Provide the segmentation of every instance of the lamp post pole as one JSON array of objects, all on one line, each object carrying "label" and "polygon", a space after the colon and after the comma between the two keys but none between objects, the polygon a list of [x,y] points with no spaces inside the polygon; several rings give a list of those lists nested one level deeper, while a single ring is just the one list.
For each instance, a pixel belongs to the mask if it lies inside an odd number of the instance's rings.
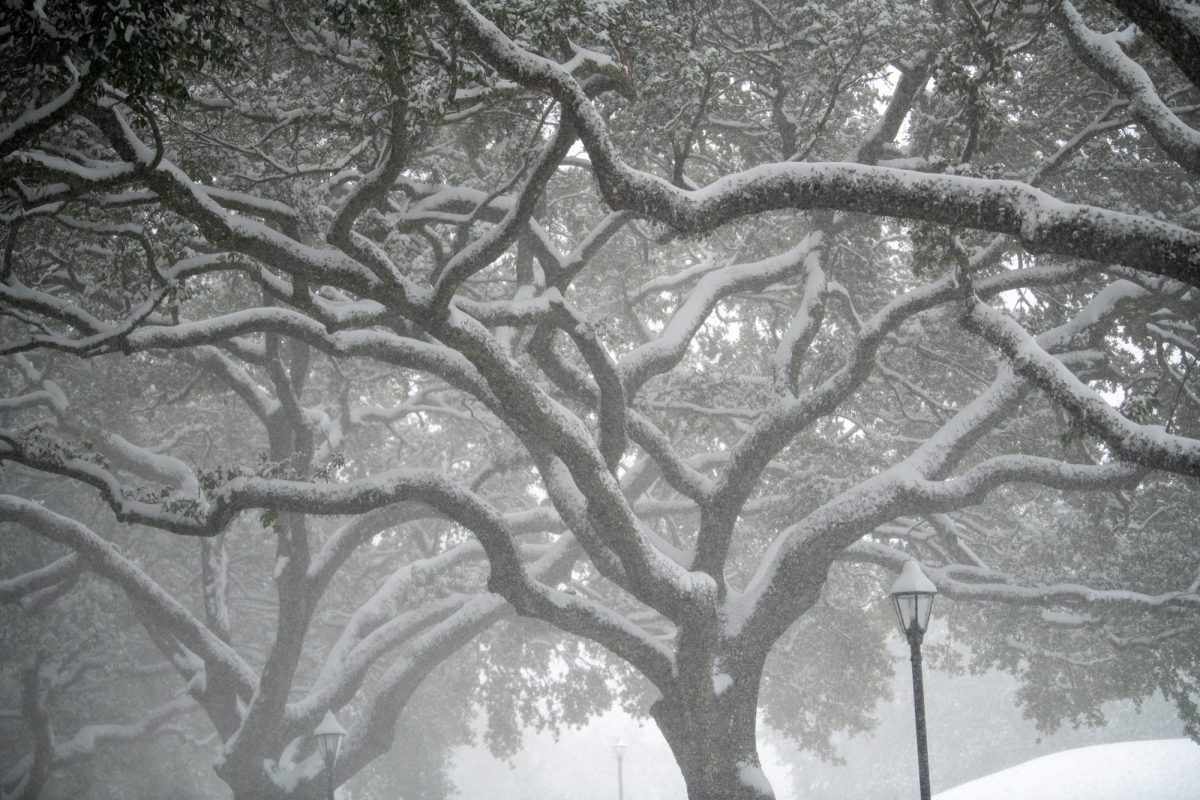
[{"label": "lamp post pole", "polygon": [[931,790],[929,774],[921,644],[929,622],[934,597],[937,592],[936,586],[926,577],[915,560],[907,561],[890,592],[901,628],[909,644],[912,674],[920,792],[920,800],[930,800]]},{"label": "lamp post pole", "polygon": [[613,746],[614,752],[616,756],[618,777],[618,800],[624,800],[623,783],[623,758],[626,745],[619,739]]},{"label": "lamp post pole", "polygon": [[923,686],[923,674],[921,648],[923,632],[915,628],[908,632],[913,688],[920,791],[920,800],[930,800],[931,792],[929,774],[925,708]]}]

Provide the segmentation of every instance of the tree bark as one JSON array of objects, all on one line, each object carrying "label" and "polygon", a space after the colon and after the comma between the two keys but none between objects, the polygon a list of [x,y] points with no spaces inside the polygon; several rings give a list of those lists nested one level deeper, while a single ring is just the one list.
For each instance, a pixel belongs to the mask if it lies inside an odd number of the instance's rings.
[{"label": "tree bark", "polygon": [[761,771],[756,739],[756,719],[757,697],[746,703],[745,693],[757,694],[757,681],[750,681],[745,689],[735,685],[721,686],[722,676],[708,682],[710,686],[665,696],[654,703],[651,712],[670,747],[684,777],[689,800],[774,800],[774,792]]}]

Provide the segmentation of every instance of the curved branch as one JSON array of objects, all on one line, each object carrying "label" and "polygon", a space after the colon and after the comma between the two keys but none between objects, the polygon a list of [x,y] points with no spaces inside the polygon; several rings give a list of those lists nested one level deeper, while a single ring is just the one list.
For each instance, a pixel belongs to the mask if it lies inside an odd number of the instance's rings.
[{"label": "curved branch", "polygon": [[463,0],[438,0],[440,6],[459,22],[470,45],[502,73],[525,86],[547,91],[562,104],[564,113],[573,121],[589,154],[602,193],[611,209],[631,211],[689,233],[706,232],[737,218],[772,210],[829,208],[981,229],[1015,236],[1029,252],[1070,255],[1107,263],[1123,263],[1200,286],[1200,233],[1150,218],[1064,202],[1021,182],[932,174],[849,163],[783,163],[762,165],[720,179],[697,191],[684,191],[661,178],[631,168],[619,159],[603,118],[575,80],[557,64],[523,49]]},{"label": "curved branch", "polygon": [[1175,63],[1194,84],[1200,86],[1200,23],[1184,4],[1168,0],[1108,0],[1109,4],[1117,8],[1156,42],[1165,49]]},{"label": "curved branch", "polygon": [[1200,132],[1185,124],[1162,100],[1149,76],[1139,64],[1124,54],[1113,35],[1102,35],[1089,28],[1080,14],[1068,0],[1060,0],[1055,11],[1056,20],[1079,57],[1107,82],[1117,88],[1131,100],[1131,115],[1144,126],[1167,154],[1181,166],[1193,173],[1200,173]]},{"label": "curved branch", "polygon": [[995,346],[1008,358],[1016,372],[1046,393],[1104,441],[1117,457],[1130,462],[1194,477],[1200,476],[1200,441],[1167,433],[1163,427],[1134,423],[1122,415],[1094,390],[1082,382],[1060,361],[1045,351],[1031,335],[1012,318],[977,300],[971,304],[963,318],[964,326]]},{"label": "curved branch", "polygon": [[128,597],[148,610],[159,624],[207,661],[219,662],[237,682],[238,694],[247,699],[253,694],[257,680],[250,668],[233,649],[211,632],[184,607],[136,566],[118,552],[114,546],[80,523],[26,499],[0,494],[0,513],[6,520],[18,523],[37,533],[74,550],[92,571],[117,585]]},{"label": "curved branch", "polygon": [[78,554],[74,553],[58,559],[43,567],[32,570],[14,578],[0,580],[0,603],[22,602],[42,591],[56,587],[77,577],[83,569],[83,562]]},{"label": "curved branch", "polygon": [[[1140,610],[1200,607],[1200,594],[1194,591],[1174,591],[1151,594],[1123,589],[1101,589],[1075,583],[1056,583],[1037,586],[1022,585],[1005,573],[969,565],[952,564],[939,567],[922,563],[922,570],[945,596],[957,600],[988,602],[1017,605],[1087,607],[1092,605],[1121,607]],[[872,563],[898,571],[913,556],[884,544],[864,540],[853,544],[845,550],[847,559]]]}]

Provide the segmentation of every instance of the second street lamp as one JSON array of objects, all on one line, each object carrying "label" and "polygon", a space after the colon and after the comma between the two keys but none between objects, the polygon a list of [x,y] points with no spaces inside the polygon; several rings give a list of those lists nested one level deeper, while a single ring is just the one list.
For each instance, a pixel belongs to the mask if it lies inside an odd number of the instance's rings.
[{"label": "second street lamp", "polygon": [[934,596],[937,592],[936,586],[925,576],[916,560],[908,560],[890,591],[901,628],[909,643],[912,668],[920,791],[920,800],[930,800],[930,786],[923,687],[921,648],[923,636],[928,627]]},{"label": "second street lamp", "polygon": [[623,758],[626,748],[626,744],[619,739],[613,744],[613,749],[616,756],[618,777],[618,800],[623,800]]},{"label": "second street lamp", "polygon": [[325,762],[327,774],[328,800],[334,800],[335,782],[335,765],[342,738],[347,734],[330,709],[312,735],[317,739],[319,749]]}]

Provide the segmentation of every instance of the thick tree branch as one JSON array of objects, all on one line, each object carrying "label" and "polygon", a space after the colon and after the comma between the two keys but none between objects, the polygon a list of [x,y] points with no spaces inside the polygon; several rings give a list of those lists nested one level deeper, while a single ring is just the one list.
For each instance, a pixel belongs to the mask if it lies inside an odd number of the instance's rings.
[{"label": "thick tree branch", "polygon": [[1056,20],[1078,55],[1107,82],[1114,86],[1131,100],[1131,115],[1146,128],[1163,149],[1181,166],[1193,173],[1200,174],[1200,132],[1184,123],[1162,99],[1149,76],[1135,61],[1124,54],[1114,34],[1102,35],[1089,28],[1080,14],[1068,0],[1059,0],[1055,12]]},{"label": "thick tree branch", "polygon": [[1047,194],[1020,182],[936,175],[871,166],[840,163],[768,164],[725,177],[698,191],[684,191],[660,178],[628,167],[616,154],[603,119],[577,83],[559,65],[524,50],[462,0],[439,0],[439,5],[460,22],[472,47],[511,80],[552,93],[572,120],[587,150],[605,199],[613,210],[627,210],[687,232],[703,232],[742,217],[771,210],[827,208],[976,228],[1015,236],[1030,253],[1055,253],[1132,266],[1200,286],[1200,233],[1146,217],[1060,201]]}]

